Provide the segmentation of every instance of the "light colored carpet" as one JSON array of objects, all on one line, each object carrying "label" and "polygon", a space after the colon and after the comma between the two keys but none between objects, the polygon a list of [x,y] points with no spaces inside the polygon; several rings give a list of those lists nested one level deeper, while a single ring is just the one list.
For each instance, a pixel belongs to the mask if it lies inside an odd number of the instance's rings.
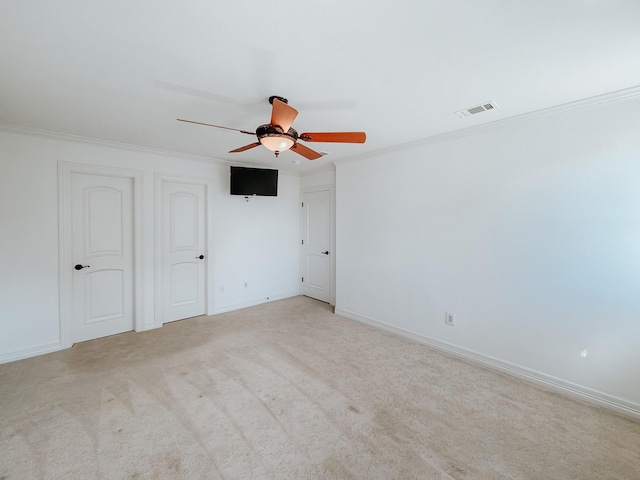
[{"label": "light colored carpet", "polygon": [[302,296],[225,314],[176,322],[150,332],[124,334],[78,344],[71,349],[0,366],[0,479],[524,479],[640,479],[640,422],[548,392],[522,381],[452,358],[415,343],[332,314],[329,306]]}]

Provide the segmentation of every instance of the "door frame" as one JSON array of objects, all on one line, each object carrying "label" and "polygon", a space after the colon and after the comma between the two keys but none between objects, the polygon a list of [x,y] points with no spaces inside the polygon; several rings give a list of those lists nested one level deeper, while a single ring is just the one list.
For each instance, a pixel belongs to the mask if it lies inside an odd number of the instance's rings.
[{"label": "door frame", "polygon": [[[330,229],[330,269],[329,273],[330,291],[330,297],[329,304],[335,307],[336,277],[335,279],[336,263],[336,245],[335,234],[336,216],[335,185],[331,184],[326,184],[310,187],[305,187],[300,190],[300,203],[301,207],[300,214],[300,235],[301,241],[304,237],[304,209],[302,205],[304,198],[304,194],[309,193],[314,193],[324,191],[330,191],[330,219],[329,223]],[[303,277],[305,272],[305,267],[304,250],[302,244],[300,244],[300,276]],[[301,283],[300,291],[302,295],[303,287]]]},{"label": "door frame", "polygon": [[155,273],[154,284],[154,302],[155,312],[154,327],[158,328],[164,326],[162,311],[162,274],[161,263],[162,241],[162,203],[163,183],[168,182],[199,185],[204,187],[205,201],[205,253],[206,258],[205,273],[205,315],[212,315],[213,305],[209,286],[213,284],[213,263],[212,259],[213,243],[212,221],[214,184],[212,180],[206,178],[178,176],[170,174],[156,173],[154,177],[155,198],[154,211],[154,234],[155,240],[154,269]]},{"label": "door frame", "polygon": [[142,272],[142,226],[143,212],[142,191],[143,171],[110,167],[105,166],[58,161],[58,199],[59,241],[59,310],[60,342],[62,348],[68,348],[73,345],[71,332],[73,313],[73,254],[71,208],[71,180],[72,174],[82,174],[114,177],[131,179],[133,200],[133,223],[132,227],[133,239],[133,326],[136,331],[140,331],[152,328],[144,322],[144,312]]}]

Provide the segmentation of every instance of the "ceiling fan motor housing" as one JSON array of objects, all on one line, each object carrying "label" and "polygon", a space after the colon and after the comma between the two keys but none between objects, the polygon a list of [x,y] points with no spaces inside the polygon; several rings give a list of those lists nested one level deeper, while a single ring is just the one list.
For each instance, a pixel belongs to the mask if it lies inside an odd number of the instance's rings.
[{"label": "ceiling fan motor housing", "polygon": [[288,139],[295,144],[298,138],[298,134],[296,130],[291,127],[286,133],[279,125],[265,124],[260,126],[256,130],[256,134],[261,143],[265,144],[264,139],[272,138],[277,139]]}]

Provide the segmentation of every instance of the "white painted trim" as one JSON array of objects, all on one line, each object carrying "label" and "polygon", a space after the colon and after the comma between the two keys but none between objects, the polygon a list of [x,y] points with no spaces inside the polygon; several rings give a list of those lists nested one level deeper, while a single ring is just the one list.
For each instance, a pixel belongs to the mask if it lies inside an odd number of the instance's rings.
[{"label": "white painted trim", "polygon": [[210,315],[219,314],[259,305],[289,298],[300,296],[300,292],[291,292],[283,294],[255,299],[230,305],[224,305],[220,307],[216,307]]},{"label": "white painted trim", "polygon": [[60,341],[61,348],[68,348],[72,346],[71,334],[72,302],[72,272],[73,256],[71,238],[71,197],[70,193],[71,181],[71,174],[76,173],[118,177],[131,179],[133,191],[133,241],[134,297],[134,330],[139,331],[145,330],[147,325],[144,315],[144,291],[142,250],[143,240],[143,171],[66,162],[58,162],[58,193],[59,233],[59,295],[60,307],[59,311]]},{"label": "white painted trim", "polygon": [[581,400],[640,420],[640,404],[614,396],[580,385],[505,361],[471,350],[438,340],[407,330],[340,308],[335,308],[335,314],[385,331],[406,338],[448,354],[529,382],[569,397]]},{"label": "white painted trim", "polygon": [[559,116],[579,111],[597,108],[611,104],[632,100],[640,99],[640,85],[630,88],[574,101],[485,123],[438,134],[402,144],[394,145],[377,150],[334,160],[334,165],[395,153],[404,150],[409,150],[423,146],[466,137],[498,128],[506,127],[516,124],[542,118]]},{"label": "white painted trim", "polygon": [[57,342],[51,344],[39,346],[13,352],[0,356],[0,364],[8,363],[54,352],[62,349],[61,342]]},{"label": "white painted trim", "polygon": [[[106,140],[96,138],[32,128],[21,126],[5,124],[0,124],[0,132],[39,137],[46,138],[53,140],[101,146],[163,156],[167,157],[198,161],[221,166],[241,166],[255,168],[276,168],[272,166],[265,166],[234,160],[227,160],[218,158],[180,152]],[[285,170],[281,165],[278,169],[280,173],[300,177],[301,173],[291,170]],[[309,174],[315,174],[319,172],[324,172],[324,168],[309,171]]]},{"label": "white painted trim", "polygon": [[[330,194],[330,211],[331,215],[330,224],[330,274],[330,297],[329,304],[335,306],[336,284],[336,236],[335,232],[336,228],[336,196],[334,184],[321,185],[301,188],[300,193],[300,203],[302,203],[305,193],[312,193],[329,190]],[[304,258],[302,245],[300,245],[300,277],[304,276]],[[304,209],[301,209],[300,216],[300,237],[304,238]],[[300,294],[304,291],[302,284],[300,287]]]},{"label": "white painted trim", "polygon": [[161,220],[162,198],[163,182],[183,183],[203,186],[205,195],[205,248],[206,264],[205,287],[205,315],[211,315],[213,310],[213,295],[209,292],[212,290],[214,269],[213,264],[213,212],[214,180],[200,177],[186,177],[160,173],[155,173],[154,178],[155,197],[154,206],[154,230],[155,234],[154,271],[154,294],[155,316],[153,329],[163,326],[162,295],[162,277],[161,260],[162,224]]},{"label": "white painted trim", "polygon": [[335,172],[335,167],[331,161],[323,166],[320,167],[313,170],[303,171],[299,173],[299,177],[311,176],[323,173],[328,173]]},{"label": "white painted trim", "polygon": [[[334,165],[367,158],[371,158],[403,150],[415,148],[425,145],[468,136],[486,131],[491,129],[534,119],[560,115],[580,110],[595,108],[605,105],[640,98],[640,85],[625,89],[574,101],[470,127],[455,130],[438,134],[421,139],[339,159],[331,160]],[[104,140],[88,137],[6,124],[0,124],[0,131],[85,143],[138,151],[159,155],[204,161],[226,166],[231,165],[255,167],[258,165],[225,160],[214,157],[208,157]],[[310,170],[299,173],[283,169],[281,170],[298,176],[315,174],[333,170],[326,165],[315,170]]]},{"label": "white painted trim", "polygon": [[[173,151],[118,142],[71,134],[7,124],[0,124],[0,131],[25,135],[42,137],[57,140],[68,141],[78,143],[104,146],[112,148],[131,150],[150,154],[174,157],[199,161],[227,166],[235,163],[214,157],[209,157]],[[250,164],[242,164],[248,166]]]}]

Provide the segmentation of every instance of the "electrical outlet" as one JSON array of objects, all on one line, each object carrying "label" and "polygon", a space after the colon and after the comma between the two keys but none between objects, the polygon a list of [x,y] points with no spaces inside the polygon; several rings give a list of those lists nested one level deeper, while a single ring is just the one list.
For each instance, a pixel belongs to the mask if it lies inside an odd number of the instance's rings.
[{"label": "electrical outlet", "polygon": [[445,315],[445,322],[446,324],[451,326],[455,325],[455,316],[453,313],[447,312]]}]

